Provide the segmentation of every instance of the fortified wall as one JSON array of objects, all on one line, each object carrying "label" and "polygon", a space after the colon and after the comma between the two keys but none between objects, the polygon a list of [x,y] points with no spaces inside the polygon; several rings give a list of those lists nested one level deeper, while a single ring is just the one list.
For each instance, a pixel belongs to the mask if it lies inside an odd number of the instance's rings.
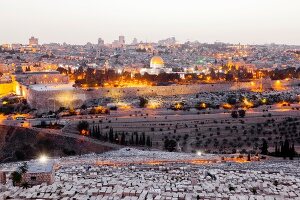
[{"label": "fortified wall", "polygon": [[60,107],[79,107],[87,100],[103,98],[109,97],[119,99],[131,97],[150,96],[166,96],[181,95],[194,94],[202,92],[207,92],[226,91],[240,89],[242,88],[236,86],[232,83],[227,83],[225,84],[208,84],[186,85],[161,86],[143,87],[117,88],[102,88],[94,89],[90,91],[82,89],[75,88],[68,90],[35,90],[29,87],[26,92],[26,97],[28,102],[32,107],[42,111],[56,110]]},{"label": "fortified wall", "polygon": [[[262,84],[258,81],[254,82],[233,83],[211,84],[205,84],[183,85],[160,86],[144,87],[115,88],[102,88],[94,89],[90,91],[78,88],[63,89],[51,90],[35,90],[30,87],[26,88],[26,97],[28,102],[32,107],[37,109],[41,111],[53,111],[58,109],[61,107],[71,107],[75,108],[79,107],[87,100],[103,98],[109,97],[112,98],[119,99],[131,97],[163,96],[186,95],[191,94],[195,94],[203,92],[210,92],[225,91],[245,89],[248,90],[258,88],[262,85],[264,90],[267,89],[274,89],[276,82],[272,81],[269,81]],[[281,83],[283,89],[284,88],[291,83],[289,82]]]}]

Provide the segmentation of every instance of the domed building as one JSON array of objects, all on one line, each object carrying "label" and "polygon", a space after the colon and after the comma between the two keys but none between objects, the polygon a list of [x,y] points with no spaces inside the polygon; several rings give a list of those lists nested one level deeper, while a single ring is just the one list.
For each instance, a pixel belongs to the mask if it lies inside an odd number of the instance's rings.
[{"label": "domed building", "polygon": [[164,60],[159,56],[155,56],[151,58],[150,63],[150,68],[142,68],[140,71],[141,75],[144,75],[146,73],[153,75],[157,75],[161,73],[172,73],[172,68],[165,68],[164,64]]},{"label": "domed building", "polygon": [[150,68],[164,68],[164,63],[163,59],[159,56],[156,56],[152,57],[152,58],[150,62]]}]

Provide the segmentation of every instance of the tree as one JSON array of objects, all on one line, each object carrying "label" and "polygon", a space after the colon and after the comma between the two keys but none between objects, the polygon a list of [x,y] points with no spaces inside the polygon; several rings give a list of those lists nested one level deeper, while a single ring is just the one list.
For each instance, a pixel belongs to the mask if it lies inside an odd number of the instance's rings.
[{"label": "tree", "polygon": [[139,98],[140,102],[139,105],[142,109],[143,108],[148,104],[148,100],[142,97]]},{"label": "tree", "polygon": [[232,118],[238,118],[238,112],[236,111],[232,111],[231,114]]},{"label": "tree", "polygon": [[25,71],[29,72],[27,71],[31,71],[30,66],[27,66],[25,70]]},{"label": "tree", "polygon": [[143,132],[140,138],[139,144],[141,145],[145,145],[146,144],[145,133]]},{"label": "tree", "polygon": [[28,170],[28,166],[26,162],[24,162],[22,166],[19,167],[20,170],[22,174],[25,174]]},{"label": "tree", "polygon": [[247,161],[251,161],[251,157],[250,153],[248,153],[247,160]]},{"label": "tree", "polygon": [[135,132],[135,145],[139,145],[139,137],[137,132]]},{"label": "tree", "polygon": [[114,142],[114,136],[113,132],[114,134],[113,129],[114,128],[110,128],[109,133],[109,137],[108,135],[109,142]]},{"label": "tree", "polygon": [[275,156],[279,156],[280,154],[280,152],[276,141],[275,146]]},{"label": "tree", "polygon": [[268,154],[268,144],[266,140],[264,138],[263,141],[261,149],[261,154],[266,155]]},{"label": "tree", "polygon": [[290,147],[289,142],[286,138],[285,140],[282,147],[281,152],[281,153],[284,159],[285,158],[288,156],[289,156]]},{"label": "tree", "polygon": [[43,119],[40,124],[40,125],[42,128],[46,127],[47,124],[46,123]]},{"label": "tree", "polygon": [[150,136],[147,136],[146,142],[146,146],[151,147],[152,145],[151,146],[151,141]]},{"label": "tree", "polygon": [[239,110],[238,113],[241,118],[244,118],[246,113],[246,111],[244,110]]},{"label": "tree", "polygon": [[81,107],[81,109],[86,110],[87,108],[87,107],[84,103]]},{"label": "tree", "polygon": [[175,151],[177,144],[177,142],[175,140],[171,139],[172,140],[166,139],[165,138],[164,145],[165,149],[171,152]]},{"label": "tree", "polygon": [[131,135],[129,142],[130,145],[134,145],[134,137],[132,132]]},{"label": "tree", "polygon": [[232,95],[228,97],[227,102],[229,104],[233,105],[237,103],[236,97]]},{"label": "tree", "polygon": [[[15,186],[18,185],[23,184],[22,182],[22,178],[23,174],[25,174],[28,170],[28,166],[26,162],[24,162],[23,165],[22,165],[15,171],[11,173],[11,178],[13,182],[14,187]],[[24,186],[28,187],[30,185],[25,186],[27,185]]]},{"label": "tree", "polygon": [[294,142],[290,148],[289,155],[290,160],[294,160],[293,159],[296,153],[295,151]]},{"label": "tree", "polygon": [[11,173],[11,178],[13,182],[14,187],[15,186],[20,184],[22,180],[22,174],[20,172],[16,171],[15,171]]},{"label": "tree", "polygon": [[81,133],[84,131],[87,131],[89,128],[89,123],[86,121],[80,121],[77,126],[77,130]]},{"label": "tree", "polygon": [[125,145],[125,133],[123,132],[121,136],[120,144],[123,145]]}]

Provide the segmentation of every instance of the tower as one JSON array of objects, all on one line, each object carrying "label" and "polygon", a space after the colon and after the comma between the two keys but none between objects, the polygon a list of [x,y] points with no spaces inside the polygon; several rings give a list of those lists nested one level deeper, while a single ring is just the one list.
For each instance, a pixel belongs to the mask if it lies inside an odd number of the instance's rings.
[{"label": "tower", "polygon": [[98,38],[98,46],[104,46],[104,40],[102,38]]},{"label": "tower", "polygon": [[38,38],[36,38],[32,36],[33,37],[29,38],[29,45],[32,46],[37,46],[38,44]]},{"label": "tower", "polygon": [[125,37],[123,36],[119,36],[119,43],[121,47],[125,46]]}]

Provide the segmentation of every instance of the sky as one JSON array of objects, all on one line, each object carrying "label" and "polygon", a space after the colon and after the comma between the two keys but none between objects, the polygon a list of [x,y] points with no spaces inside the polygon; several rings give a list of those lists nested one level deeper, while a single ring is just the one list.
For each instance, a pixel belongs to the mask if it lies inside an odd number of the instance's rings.
[{"label": "sky", "polygon": [[262,44],[271,43],[300,45],[300,0],[0,0],[0,44],[7,43],[28,43],[28,38],[32,36],[39,38],[39,43],[59,42],[57,43],[84,44],[88,42],[96,43],[100,36],[106,43],[110,43],[120,35],[124,35],[127,43],[131,43],[134,36],[140,41],[156,41],[173,36],[180,42],[193,41],[212,43],[217,41],[224,42],[248,44]]}]

